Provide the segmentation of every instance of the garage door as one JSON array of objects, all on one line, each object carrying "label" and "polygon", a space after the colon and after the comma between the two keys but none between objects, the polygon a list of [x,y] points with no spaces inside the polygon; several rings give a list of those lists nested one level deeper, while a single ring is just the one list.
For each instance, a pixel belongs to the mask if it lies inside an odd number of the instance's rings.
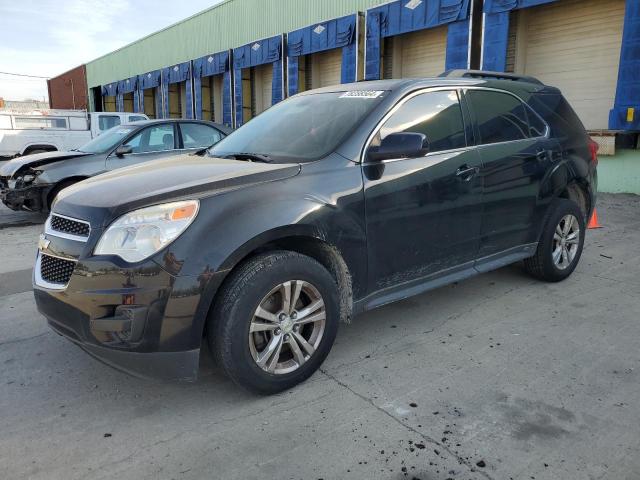
[{"label": "garage door", "polygon": [[116,97],[114,96],[105,96],[104,98],[103,96],[104,106],[104,111],[107,112],[116,112],[117,108],[116,107]]},{"label": "garage door", "polygon": [[615,99],[626,0],[563,0],[555,4],[518,11],[515,68],[516,72],[534,76],[546,83],[560,88],[583,121],[587,129],[608,129],[608,116]]},{"label": "garage door", "polygon": [[252,116],[258,115],[267,109],[271,107],[272,97],[273,64],[265,64],[253,68],[251,89],[252,97],[251,101],[252,105]]},{"label": "garage door", "polygon": [[321,52],[311,55],[311,69],[310,71],[312,88],[319,88],[327,86],[337,85],[341,83],[342,49],[333,49],[327,51]]},{"label": "garage door", "polygon": [[395,37],[393,42],[394,56],[399,57],[399,66],[395,58],[394,60],[393,77],[398,78],[409,78],[432,77],[439,75],[445,70],[445,56],[447,48],[447,27],[445,26],[406,34]]}]

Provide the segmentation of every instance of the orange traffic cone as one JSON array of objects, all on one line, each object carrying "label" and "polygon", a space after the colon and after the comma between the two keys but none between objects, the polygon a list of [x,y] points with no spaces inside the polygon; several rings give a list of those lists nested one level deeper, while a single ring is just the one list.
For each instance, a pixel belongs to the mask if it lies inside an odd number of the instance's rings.
[{"label": "orange traffic cone", "polygon": [[598,217],[596,208],[594,211],[587,228],[590,229],[598,229],[603,228],[599,223]]}]

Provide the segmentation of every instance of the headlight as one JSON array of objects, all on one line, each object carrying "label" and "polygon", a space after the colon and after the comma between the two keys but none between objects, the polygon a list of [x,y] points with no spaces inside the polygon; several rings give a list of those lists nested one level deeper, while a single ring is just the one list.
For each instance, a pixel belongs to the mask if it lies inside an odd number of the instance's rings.
[{"label": "headlight", "polygon": [[141,261],[149,257],[168,245],[181,235],[196,217],[199,207],[199,202],[195,200],[163,204],[138,210],[125,214],[109,226],[100,239],[94,253],[98,255],[116,255],[128,262],[132,263]]}]

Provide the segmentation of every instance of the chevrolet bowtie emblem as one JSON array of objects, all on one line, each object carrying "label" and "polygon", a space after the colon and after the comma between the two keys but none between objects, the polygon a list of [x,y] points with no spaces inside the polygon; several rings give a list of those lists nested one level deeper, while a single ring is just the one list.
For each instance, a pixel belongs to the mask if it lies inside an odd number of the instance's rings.
[{"label": "chevrolet bowtie emblem", "polygon": [[50,244],[50,240],[48,240],[44,234],[41,234],[39,238],[38,247],[40,251],[44,251],[48,248]]}]

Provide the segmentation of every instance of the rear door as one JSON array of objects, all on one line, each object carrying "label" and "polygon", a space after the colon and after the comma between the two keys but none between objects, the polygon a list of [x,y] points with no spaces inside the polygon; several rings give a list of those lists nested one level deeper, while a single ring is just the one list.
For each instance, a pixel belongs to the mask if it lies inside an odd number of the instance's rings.
[{"label": "rear door", "polygon": [[179,128],[181,135],[181,139],[180,148],[186,153],[201,150],[212,146],[219,142],[223,137],[223,134],[218,130],[212,126],[201,123],[192,122],[184,122],[179,124]]},{"label": "rear door", "polygon": [[145,128],[125,141],[123,145],[131,147],[132,152],[121,157],[116,156],[115,151],[108,156],[106,165],[108,170],[130,166],[149,161],[168,157],[176,154],[179,144],[177,128],[175,122],[161,123],[152,125]]},{"label": "rear door", "polygon": [[493,255],[500,254],[537,242],[537,220],[543,207],[538,202],[541,185],[546,171],[559,156],[559,145],[548,137],[548,129],[542,120],[516,96],[504,91],[481,89],[469,89],[464,94],[474,119],[479,154],[482,160],[481,176],[483,188],[483,212],[479,258],[484,259]]}]

